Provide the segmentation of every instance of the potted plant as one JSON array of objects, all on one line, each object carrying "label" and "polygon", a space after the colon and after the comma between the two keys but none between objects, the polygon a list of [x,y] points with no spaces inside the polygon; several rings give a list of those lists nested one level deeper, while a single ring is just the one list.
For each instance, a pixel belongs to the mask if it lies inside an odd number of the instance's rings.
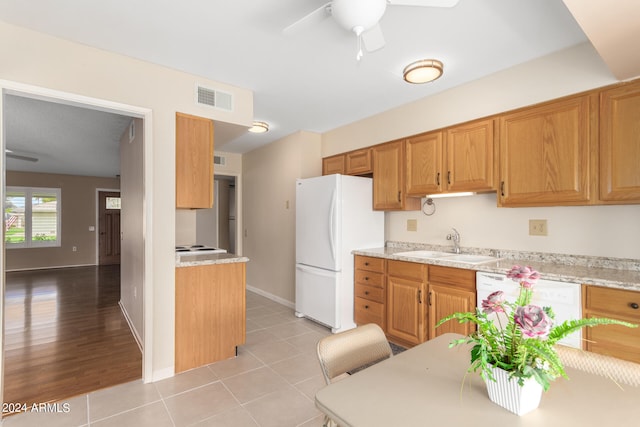
[{"label": "potted plant", "polygon": [[[482,301],[482,309],[477,308],[475,312],[460,312],[452,314],[440,320],[437,326],[456,318],[460,323],[471,322],[477,324],[477,330],[465,337],[452,341],[450,347],[461,344],[471,344],[471,364],[468,371],[479,371],[487,386],[490,399],[494,402],[517,414],[522,415],[537,407],[543,390],[548,390],[551,381],[558,377],[568,378],[554,346],[558,341],[584,327],[608,324],[616,324],[634,328],[638,325],[606,318],[591,318],[568,320],[556,325],[554,321],[554,314],[551,307],[541,307],[531,304],[535,284],[540,277],[539,273],[530,267],[513,266],[506,276],[520,284],[519,296],[514,304],[506,301],[502,291],[496,291]],[[500,389],[502,381],[509,390]],[[497,313],[496,322],[489,316]]]}]

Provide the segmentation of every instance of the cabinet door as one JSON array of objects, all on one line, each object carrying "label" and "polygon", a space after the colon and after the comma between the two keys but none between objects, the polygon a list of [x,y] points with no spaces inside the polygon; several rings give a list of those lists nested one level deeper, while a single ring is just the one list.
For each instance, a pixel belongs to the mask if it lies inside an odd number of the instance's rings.
[{"label": "cabinet door", "polygon": [[345,157],[342,153],[341,155],[331,156],[332,157],[323,158],[322,175],[340,174],[345,174]]},{"label": "cabinet door", "polygon": [[429,340],[438,336],[449,332],[467,335],[474,330],[474,324],[466,323],[461,324],[454,320],[448,322],[437,328],[435,327],[440,320],[445,317],[456,312],[471,312],[475,310],[476,303],[475,298],[475,293],[471,291],[467,291],[450,287],[446,285],[430,284],[429,289]]},{"label": "cabinet door", "polygon": [[213,182],[214,168],[213,163],[214,141],[213,120],[179,113],[176,113],[176,208],[213,208]]},{"label": "cabinet door", "polygon": [[490,191],[496,189],[496,173],[494,167],[494,119],[489,119],[481,121],[474,122],[451,128],[446,131],[446,159],[445,163],[447,167],[446,175],[442,178],[446,183],[446,188],[449,192],[472,191]]},{"label": "cabinet door", "polygon": [[407,198],[404,190],[405,186],[404,175],[404,141],[395,141],[373,147],[373,201],[374,209],[379,210],[416,210],[420,209],[420,199],[415,199]]},{"label": "cabinet door", "polygon": [[358,150],[346,153],[346,174],[351,175],[355,175],[372,174],[372,168],[371,149],[367,148],[366,149]]},{"label": "cabinet door", "polygon": [[387,283],[388,294],[387,301],[387,332],[389,336],[397,338],[402,341],[412,344],[419,344],[425,340],[426,318],[424,298],[425,298],[425,285],[421,282],[392,276],[388,276]]},{"label": "cabinet door", "polygon": [[535,206],[588,204],[590,197],[590,152],[592,133],[590,96],[581,96],[518,111],[499,117],[500,178],[499,203],[503,206]]},{"label": "cabinet door", "polygon": [[420,196],[436,193],[442,191],[442,181],[443,137],[443,132],[433,132],[410,138],[406,141],[406,171],[407,195]]},{"label": "cabinet door", "polygon": [[600,200],[607,202],[640,203],[640,82],[604,91],[601,95],[600,130]]}]

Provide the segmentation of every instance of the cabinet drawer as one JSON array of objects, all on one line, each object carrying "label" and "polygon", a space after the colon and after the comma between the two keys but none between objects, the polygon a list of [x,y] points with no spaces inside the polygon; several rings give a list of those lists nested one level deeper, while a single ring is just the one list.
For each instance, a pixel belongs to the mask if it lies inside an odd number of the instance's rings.
[{"label": "cabinet drawer", "polygon": [[426,264],[416,263],[412,262],[398,261],[389,261],[387,265],[387,275],[392,276],[399,277],[421,281],[426,280],[427,266]]},{"label": "cabinet drawer", "polygon": [[382,273],[384,273],[384,269],[385,259],[381,258],[370,257],[364,256],[355,256],[355,269],[371,271]]},{"label": "cabinet drawer", "polygon": [[355,282],[364,285],[372,286],[380,288],[384,288],[384,275],[381,273],[372,272],[370,271],[356,270],[355,275]]},{"label": "cabinet drawer", "polygon": [[586,286],[586,295],[585,308],[588,310],[596,310],[600,312],[609,313],[616,317],[622,317],[635,320],[640,322],[640,292],[622,290],[593,286]]},{"label": "cabinet drawer", "polygon": [[384,304],[370,301],[362,298],[356,297],[355,300],[355,320],[357,324],[375,323],[379,325],[383,330],[386,329],[384,312],[385,314],[385,308]]},{"label": "cabinet drawer", "polygon": [[[586,334],[586,349],[596,353],[603,354],[637,363],[640,363],[640,328],[629,328],[617,325],[601,325],[591,328],[585,328]],[[590,317],[605,317],[600,313],[593,313]]]},{"label": "cabinet drawer", "polygon": [[448,284],[462,289],[475,291],[476,285],[476,274],[474,270],[470,270],[457,268],[438,266],[431,266],[429,269],[429,279],[430,283]]},{"label": "cabinet drawer", "polygon": [[372,301],[375,301],[380,303],[384,303],[385,290],[380,287],[375,287],[359,284],[361,283],[355,283],[355,296]]}]

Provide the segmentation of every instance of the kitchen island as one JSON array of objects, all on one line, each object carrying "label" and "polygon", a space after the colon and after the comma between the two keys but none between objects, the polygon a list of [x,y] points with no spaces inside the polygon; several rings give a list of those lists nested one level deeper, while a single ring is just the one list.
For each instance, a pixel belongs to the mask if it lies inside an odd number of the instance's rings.
[{"label": "kitchen island", "polygon": [[231,254],[176,255],[175,344],[175,372],[177,373],[236,356],[236,347],[245,343],[246,317],[246,271],[245,266],[248,258]]}]

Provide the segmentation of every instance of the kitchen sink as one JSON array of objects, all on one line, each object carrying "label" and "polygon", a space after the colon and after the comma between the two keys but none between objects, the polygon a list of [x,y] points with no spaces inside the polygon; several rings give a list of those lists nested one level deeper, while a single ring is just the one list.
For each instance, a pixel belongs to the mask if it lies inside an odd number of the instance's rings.
[{"label": "kitchen sink", "polygon": [[471,264],[479,264],[488,262],[497,261],[499,258],[493,256],[469,254],[456,254],[449,252],[422,250],[399,252],[393,255],[424,259],[438,259],[448,261]]},{"label": "kitchen sink", "polygon": [[488,262],[497,261],[499,258],[492,256],[481,255],[467,254],[455,254],[446,258],[446,260],[450,261],[466,263],[471,264],[479,264]]},{"label": "kitchen sink", "polygon": [[414,251],[400,252],[394,254],[394,255],[410,257],[430,259],[436,259],[444,257],[448,257],[454,255],[454,254],[447,252],[436,251],[424,250],[418,250]]}]

